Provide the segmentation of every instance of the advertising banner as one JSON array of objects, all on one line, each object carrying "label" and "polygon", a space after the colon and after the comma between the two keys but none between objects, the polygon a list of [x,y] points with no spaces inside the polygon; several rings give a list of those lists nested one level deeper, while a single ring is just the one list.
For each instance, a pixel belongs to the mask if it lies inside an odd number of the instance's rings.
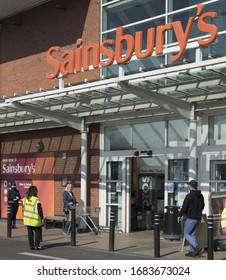
[{"label": "advertising banner", "polygon": [[[19,154],[21,155],[7,156],[3,156],[1,162],[1,217],[6,219],[7,215],[7,193],[11,186],[11,184],[15,182],[18,189],[22,198],[26,196],[27,189],[32,185],[36,186],[38,189],[38,195],[41,201],[43,209],[44,215],[54,215],[54,154],[48,154],[48,156],[40,154]],[[20,199],[19,204],[19,208],[17,216],[18,219],[22,219],[22,202]]]}]

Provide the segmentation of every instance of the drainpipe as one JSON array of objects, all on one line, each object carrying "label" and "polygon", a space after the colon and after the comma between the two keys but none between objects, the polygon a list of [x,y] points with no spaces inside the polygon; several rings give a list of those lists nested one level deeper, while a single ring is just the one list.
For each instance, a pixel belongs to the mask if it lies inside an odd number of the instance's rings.
[{"label": "drainpipe", "polygon": [[[88,130],[84,123],[84,119],[82,119],[81,126],[81,170],[81,176],[80,195],[80,203],[79,207],[82,208],[82,213],[87,213],[87,138]],[[85,221],[82,220],[80,224],[80,228],[84,229],[86,228],[86,224]],[[84,219],[86,220],[86,216]]]},{"label": "drainpipe", "polygon": [[195,179],[193,180],[197,180],[196,175],[197,157],[197,122],[195,114],[195,105],[193,104],[191,112],[190,124],[189,131],[189,181]]},{"label": "drainpipe", "polygon": [[84,123],[84,119],[82,119],[81,132],[81,206],[87,206],[87,138],[88,130]]}]

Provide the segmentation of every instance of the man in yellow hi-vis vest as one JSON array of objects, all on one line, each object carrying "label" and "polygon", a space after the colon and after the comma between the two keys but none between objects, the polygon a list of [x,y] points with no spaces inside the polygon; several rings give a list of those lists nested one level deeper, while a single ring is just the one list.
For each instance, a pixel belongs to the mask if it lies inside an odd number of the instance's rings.
[{"label": "man in yellow hi-vis vest", "polygon": [[221,214],[221,223],[222,233],[225,234],[226,234],[226,202],[225,200],[224,207],[224,208]]},{"label": "man in yellow hi-vis vest", "polygon": [[27,226],[28,236],[29,245],[31,250],[43,250],[43,247],[40,246],[41,239],[42,233],[43,217],[43,213],[42,206],[40,200],[38,196],[38,190],[36,186],[30,186],[26,194],[26,197],[22,199],[23,203],[23,219],[24,225],[26,225]]}]

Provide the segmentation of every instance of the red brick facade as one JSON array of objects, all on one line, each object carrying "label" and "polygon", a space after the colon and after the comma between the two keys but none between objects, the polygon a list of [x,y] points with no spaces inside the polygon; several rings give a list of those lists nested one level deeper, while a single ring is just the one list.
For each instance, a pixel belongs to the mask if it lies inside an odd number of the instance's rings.
[{"label": "red brick facade", "polygon": [[[55,158],[54,174],[55,190],[55,214],[62,214],[62,193],[64,189],[62,185],[62,177],[65,176],[74,184],[74,192],[78,201],[80,200],[80,168],[81,138],[79,132],[70,128],[62,128],[60,129],[55,129],[35,131],[1,135],[1,155],[15,155],[29,153],[38,153],[36,146],[37,142],[41,139],[44,145],[44,151],[42,151],[43,155],[48,154],[48,152],[54,152]],[[99,192],[98,188],[99,170],[99,125],[91,125],[88,137],[87,167],[88,177],[88,191],[87,204],[95,207],[99,205],[98,198]],[[62,158],[62,153],[66,153],[66,159]]]},{"label": "red brick facade", "polygon": [[[46,73],[51,73],[52,67],[46,63],[46,53],[51,46],[59,46],[64,50],[76,48],[75,41],[81,37],[86,45],[93,42],[99,43],[100,25],[100,0],[65,0],[66,6],[66,10],[60,10],[55,8],[56,4],[63,2],[57,0],[48,2],[48,3],[3,20],[1,23],[0,42],[0,98],[4,96],[10,96],[15,93],[20,94],[29,91],[37,91],[41,88],[47,89],[58,85],[58,79],[50,80],[45,78]],[[84,81],[84,79],[92,80],[99,78],[99,70],[96,70],[70,76],[65,79],[65,83],[75,83]],[[13,25],[16,23],[20,25]]]},{"label": "red brick facade", "polygon": [[[59,10],[54,7],[63,1],[54,0],[47,3],[1,21],[0,44],[0,99],[4,96],[11,96],[15,93],[19,94],[23,94],[27,91],[39,91],[40,88],[47,89],[58,85],[58,80],[49,80],[45,78],[46,73],[51,71],[51,67],[46,62],[45,56],[48,49],[53,46],[60,46],[63,50],[76,48],[75,42],[78,38],[82,38],[85,45],[94,42],[99,43],[100,29],[100,0],[67,0],[62,2],[66,4],[66,10]],[[75,187],[74,191],[78,200],[80,200],[80,173],[81,157],[80,153],[81,143],[81,137],[80,132],[71,128],[55,128],[57,129],[41,130],[24,132],[1,135],[1,155],[12,154],[32,153],[37,152],[35,146],[41,138],[45,148],[43,154],[54,151],[55,157],[55,215],[62,214],[62,193],[64,189],[62,186],[62,176],[67,176],[68,180],[72,182]],[[88,194],[87,201],[88,205],[98,206],[99,152],[99,125],[91,125],[89,129],[88,138],[88,177],[87,190]],[[99,76],[99,70],[96,70],[70,76],[65,79],[65,84],[72,83],[83,82],[85,78],[89,80],[96,80]],[[62,153],[66,153],[66,159],[62,159]],[[19,22],[19,26],[14,24]]]}]

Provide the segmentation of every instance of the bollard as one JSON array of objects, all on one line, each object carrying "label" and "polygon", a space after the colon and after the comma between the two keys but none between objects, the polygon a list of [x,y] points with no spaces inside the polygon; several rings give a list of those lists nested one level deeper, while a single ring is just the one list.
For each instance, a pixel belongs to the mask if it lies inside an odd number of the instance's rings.
[{"label": "bollard", "polygon": [[154,256],[158,258],[159,256],[160,258],[160,216],[157,214],[155,214],[154,217],[154,248],[155,246],[154,250],[155,254]]},{"label": "bollard", "polygon": [[115,213],[116,212],[112,211],[110,213],[110,224],[109,239],[109,251],[114,251],[114,247],[115,231]]},{"label": "bollard", "polygon": [[12,237],[12,215],[11,211],[12,211],[11,205],[8,205],[7,208],[7,237],[10,238]]},{"label": "bollard", "polygon": [[208,243],[208,247],[207,258],[208,260],[212,260],[214,259],[214,255],[213,250],[214,252],[213,246],[214,242],[213,237],[213,216],[208,216],[207,220],[208,230],[208,238],[207,236]]},{"label": "bollard", "polygon": [[71,246],[76,246],[76,223],[75,212],[75,208],[74,206],[71,210]]}]

